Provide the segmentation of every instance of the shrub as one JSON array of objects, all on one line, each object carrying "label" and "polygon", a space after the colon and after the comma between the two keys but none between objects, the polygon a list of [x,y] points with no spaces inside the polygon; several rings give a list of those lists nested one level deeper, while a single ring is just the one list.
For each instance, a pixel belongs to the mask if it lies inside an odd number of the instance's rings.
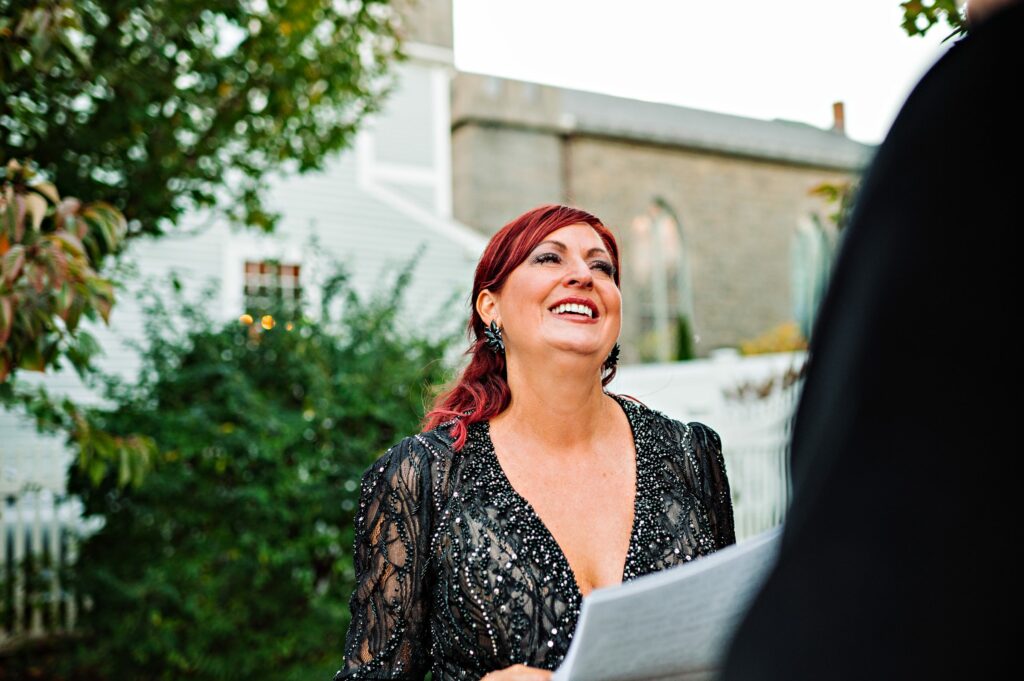
[{"label": "shrub", "polygon": [[799,351],[807,349],[807,342],[802,334],[798,325],[794,322],[785,322],[752,339],[740,342],[740,350],[743,355],[750,355]]},{"label": "shrub", "polygon": [[406,271],[391,290],[370,301],[362,302],[340,277],[333,282],[344,298],[340,312],[318,321],[278,314],[273,321],[214,325],[196,305],[172,310],[157,304],[150,311],[143,369],[133,384],[110,381],[108,390],[115,407],[93,414],[96,424],[112,432],[143,433],[153,438],[160,452],[154,467],[138,486],[120,486],[113,473],[96,486],[73,468],[69,486],[83,498],[87,514],[103,518],[104,526],[82,544],[76,586],[94,602],[82,619],[84,637],[74,652],[76,666],[108,679],[328,679],[340,663],[354,576],[350,556],[360,473],[389,445],[417,430],[425,405],[424,387],[440,384],[446,376],[441,361],[455,334],[434,338],[400,328],[401,299],[409,277]]}]

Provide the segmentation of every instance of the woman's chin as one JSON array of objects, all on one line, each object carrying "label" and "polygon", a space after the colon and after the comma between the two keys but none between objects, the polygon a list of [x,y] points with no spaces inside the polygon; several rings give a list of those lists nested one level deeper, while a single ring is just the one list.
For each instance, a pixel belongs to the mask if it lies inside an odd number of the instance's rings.
[{"label": "woman's chin", "polygon": [[553,361],[576,359],[600,358],[603,362],[603,354],[604,343],[596,342],[592,339],[579,339],[560,338],[549,340],[545,345],[545,354],[551,354]]}]

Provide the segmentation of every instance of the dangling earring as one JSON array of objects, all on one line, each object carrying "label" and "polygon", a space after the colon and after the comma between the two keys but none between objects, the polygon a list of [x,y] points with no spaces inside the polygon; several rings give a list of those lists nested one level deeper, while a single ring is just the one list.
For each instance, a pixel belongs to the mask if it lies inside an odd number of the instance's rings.
[{"label": "dangling earring", "polygon": [[602,368],[607,371],[614,369],[616,367],[619,357],[621,346],[616,342],[605,361]]},{"label": "dangling earring", "polygon": [[497,325],[496,321],[492,320],[488,326],[484,328],[485,341],[488,348],[497,355],[504,355],[505,351],[505,346],[502,337],[502,330]]}]

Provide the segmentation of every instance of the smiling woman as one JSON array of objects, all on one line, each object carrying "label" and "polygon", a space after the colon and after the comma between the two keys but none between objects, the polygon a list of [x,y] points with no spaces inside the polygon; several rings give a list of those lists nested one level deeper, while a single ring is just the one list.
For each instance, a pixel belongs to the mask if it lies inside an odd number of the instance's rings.
[{"label": "smiling woman", "polygon": [[344,665],[335,680],[369,678],[420,679],[430,670],[433,679],[544,680],[561,664],[571,642],[583,599],[593,590],[687,562],[735,542],[732,508],[719,437],[703,423],[684,424],[603,389],[615,375],[622,311],[618,247],[612,233],[591,213],[564,206],[539,206],[509,223],[491,239],[476,269],[470,322],[471,360],[452,388],[438,398],[420,433],[396,444],[365,472],[356,523],[355,556],[357,587],[351,598],[352,619],[347,638]]}]

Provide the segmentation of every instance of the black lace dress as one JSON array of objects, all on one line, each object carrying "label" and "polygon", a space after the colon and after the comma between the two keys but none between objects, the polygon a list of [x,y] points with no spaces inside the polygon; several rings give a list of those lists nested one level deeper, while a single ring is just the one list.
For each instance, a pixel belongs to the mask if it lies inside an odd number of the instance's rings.
[{"label": "black lace dress", "polygon": [[[486,422],[471,424],[464,448],[453,452],[445,426],[404,439],[385,453],[363,476],[360,506],[356,518],[355,559],[357,586],[351,600],[352,619],[347,636],[344,665],[334,679],[421,679],[431,670],[433,680],[478,679],[490,671],[516,664],[555,670],[567,653],[583,600],[566,557],[532,507],[514,490],[498,463]],[[683,424],[630,400],[616,397],[629,419],[635,440],[637,480],[632,534],[623,572],[624,581],[686,562],[735,542],[732,506],[719,437],[713,430],[699,423]]]}]

